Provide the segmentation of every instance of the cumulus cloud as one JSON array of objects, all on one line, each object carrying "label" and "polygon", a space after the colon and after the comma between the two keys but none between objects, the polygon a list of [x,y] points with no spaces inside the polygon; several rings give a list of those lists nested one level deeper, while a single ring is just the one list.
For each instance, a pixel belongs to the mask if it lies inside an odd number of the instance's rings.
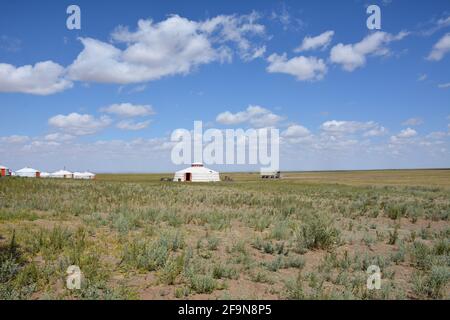
[{"label": "cumulus cloud", "polygon": [[442,83],[444,84],[440,84],[439,83],[438,88],[443,89],[445,89],[450,88],[450,83]]},{"label": "cumulus cloud", "polygon": [[122,120],[124,121],[120,121],[117,125],[117,128],[124,130],[136,131],[144,129],[148,127],[150,123],[150,120],[140,122],[136,122],[132,120]]},{"label": "cumulus cloud", "polygon": [[419,75],[419,76],[417,80],[418,81],[424,81],[428,78],[427,74],[423,74]]},{"label": "cumulus cloud", "polygon": [[417,135],[417,131],[413,129],[409,128],[403,130],[396,136],[399,138],[409,138],[413,137]]},{"label": "cumulus cloud", "polygon": [[332,48],[330,54],[330,62],[341,65],[343,69],[350,72],[366,64],[367,56],[375,55],[378,56],[383,56],[387,55],[391,52],[387,46],[389,43],[403,39],[408,33],[403,31],[395,35],[380,31],[372,33],[359,42],[354,44],[345,44],[339,43]]},{"label": "cumulus cloud", "polygon": [[0,92],[10,92],[25,93],[39,95],[47,95],[59,92],[69,88],[73,85],[71,81],[65,79],[65,69],[58,64],[51,61],[38,62],[34,65],[25,65],[20,67],[16,67],[10,64],[0,63]]},{"label": "cumulus cloud", "polygon": [[404,126],[417,126],[423,124],[423,119],[419,118],[410,118],[406,120],[401,124]]},{"label": "cumulus cloud", "polygon": [[429,36],[440,30],[449,26],[450,26],[450,15],[447,14],[449,13],[445,13],[441,18],[437,19],[433,19],[429,24],[431,24],[431,26],[427,27],[429,28],[422,31],[421,30],[421,34],[425,36]]},{"label": "cumulus cloud", "polygon": [[219,123],[227,125],[232,125],[244,123],[248,123],[253,126],[258,127],[263,127],[272,126],[284,119],[280,116],[273,113],[269,110],[259,106],[250,105],[245,111],[238,112],[233,114],[229,111],[224,112],[217,115],[216,120]]},{"label": "cumulus cloud", "polygon": [[108,116],[103,116],[99,118],[95,118],[93,115],[85,114],[72,113],[68,115],[58,115],[53,117],[48,120],[49,125],[53,127],[69,134],[77,135],[77,136],[93,134],[105,128],[111,124],[111,120]]},{"label": "cumulus cloud", "polygon": [[46,135],[44,138],[45,141],[51,141],[60,142],[69,141],[75,138],[73,135],[62,133],[53,133]]},{"label": "cumulus cloud", "polygon": [[400,131],[400,133],[396,135],[391,136],[390,139],[390,143],[393,145],[398,145],[413,144],[415,139],[412,139],[418,135],[417,131],[411,128],[407,128],[405,129]]},{"label": "cumulus cloud", "polygon": [[107,107],[102,108],[99,110],[105,113],[117,115],[123,117],[134,117],[149,116],[155,114],[151,105],[136,105],[129,103],[123,103],[121,104],[114,104]]},{"label": "cumulus cloud", "polygon": [[12,136],[0,137],[0,141],[7,144],[21,144],[26,142],[30,140],[31,139],[27,136],[17,135],[10,135]]},{"label": "cumulus cloud", "polygon": [[[221,15],[205,21],[193,21],[174,14],[161,22],[155,23],[151,20],[139,20],[137,30],[131,31],[125,27],[118,27],[111,35],[114,45],[90,38],[80,38],[84,48],[73,63],[68,67],[69,75],[74,80],[125,84],[143,82],[159,79],[166,76],[189,73],[198,66],[216,61],[231,61],[233,49],[228,44],[233,44],[241,57],[245,60],[249,60],[262,56],[265,50],[265,46],[255,46],[250,39],[255,36],[260,36],[264,34],[264,26],[256,22],[260,16],[255,13],[248,15]],[[114,43],[125,45],[125,50],[117,48]]]},{"label": "cumulus cloud", "polygon": [[284,2],[281,2],[280,5],[279,9],[276,9],[272,11],[269,17],[272,20],[282,25],[283,30],[290,30],[297,31],[301,29],[305,26],[305,22],[301,19],[292,15],[289,9]]},{"label": "cumulus cloud", "polygon": [[0,36],[0,50],[3,50],[9,52],[13,52],[13,53],[17,52],[21,50],[22,41],[19,39],[5,35],[4,34]]},{"label": "cumulus cloud", "polygon": [[273,54],[269,56],[267,60],[269,64],[266,69],[268,73],[283,73],[291,75],[296,77],[300,81],[305,81],[307,80],[312,81],[317,80],[321,80],[327,72],[327,67],[324,61],[315,57],[310,57],[300,56],[292,58],[288,60],[286,53],[282,54],[284,55]]},{"label": "cumulus cloud", "polygon": [[382,135],[386,133],[386,129],[375,122],[371,121],[367,122],[349,121],[344,121],[330,120],[332,121],[327,121],[322,124],[320,128],[325,132],[336,135],[349,134],[353,134],[359,132],[365,131],[364,136],[377,136]]},{"label": "cumulus cloud", "polygon": [[247,15],[220,15],[205,21],[200,24],[200,30],[208,34],[211,41],[212,42],[222,43],[231,42],[236,44],[240,57],[246,61],[261,57],[264,53],[266,49],[264,45],[256,45],[252,43],[250,39],[255,36],[263,37],[265,33],[265,26],[256,22],[260,19],[260,15],[256,12],[253,12]]},{"label": "cumulus cloud", "polygon": [[318,49],[325,49],[331,42],[333,35],[334,37],[334,32],[335,31],[329,30],[315,37],[312,37],[308,36],[304,38],[301,45],[294,50],[296,52]]},{"label": "cumulus cloud", "polygon": [[427,58],[427,60],[434,61],[439,61],[444,58],[445,55],[449,52],[450,52],[450,33],[448,33],[442,37],[433,47],[432,51],[430,53]]},{"label": "cumulus cloud", "polygon": [[311,133],[306,127],[296,124],[290,126],[284,131],[283,131],[281,135],[284,137],[290,138],[294,138],[305,137],[309,136]]},{"label": "cumulus cloud", "polygon": [[377,137],[386,135],[388,132],[388,131],[385,127],[377,125],[373,128],[369,130],[362,135],[365,137]]}]

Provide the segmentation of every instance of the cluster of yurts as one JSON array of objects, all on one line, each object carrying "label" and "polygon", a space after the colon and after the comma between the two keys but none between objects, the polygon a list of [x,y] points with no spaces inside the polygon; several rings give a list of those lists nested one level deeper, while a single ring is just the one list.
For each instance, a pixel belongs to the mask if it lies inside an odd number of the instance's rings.
[{"label": "cluster of yurts", "polygon": [[60,170],[52,173],[44,172],[28,167],[16,171],[12,171],[8,168],[0,165],[0,176],[4,177],[7,176],[12,176],[34,178],[51,178],[74,179],[81,179],[90,180],[95,179],[96,174],[89,172],[72,172],[65,170]]}]

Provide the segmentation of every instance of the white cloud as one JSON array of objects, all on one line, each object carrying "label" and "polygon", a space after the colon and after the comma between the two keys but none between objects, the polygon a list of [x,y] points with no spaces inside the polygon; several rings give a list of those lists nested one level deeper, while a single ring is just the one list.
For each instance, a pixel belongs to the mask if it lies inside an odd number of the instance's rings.
[{"label": "white cloud", "polygon": [[411,128],[407,128],[405,129],[400,131],[400,133],[396,135],[391,136],[390,139],[390,143],[393,145],[404,145],[409,144],[420,143],[420,141],[414,141],[417,139],[411,139],[418,135],[417,131]]},{"label": "white cloud", "polygon": [[31,139],[27,136],[15,135],[10,135],[12,136],[0,137],[0,141],[7,144],[21,144],[26,142],[30,140]]},{"label": "white cloud", "polygon": [[450,83],[442,83],[444,84],[440,84],[439,83],[438,88],[443,89],[445,89],[450,88]]},{"label": "white cloud", "polygon": [[34,66],[30,65],[25,65],[20,67],[16,67],[10,64],[0,63],[0,92],[12,92],[25,93],[39,95],[47,95],[59,92],[72,87],[73,83],[63,77],[66,75],[63,67],[51,61],[46,61],[37,63]]},{"label": "white cloud", "polygon": [[410,118],[406,120],[401,124],[404,126],[417,126],[423,124],[423,119],[419,118]]},{"label": "white cloud", "polygon": [[22,41],[19,39],[5,35],[1,35],[0,38],[0,50],[2,50],[13,53],[18,52],[21,50]]},{"label": "white cloud", "polygon": [[425,30],[421,32],[422,35],[429,36],[442,29],[443,28],[450,26],[450,15],[446,16],[443,16],[442,18],[435,20],[437,19],[432,20],[431,22],[432,26]]},{"label": "white cloud", "polygon": [[418,81],[423,81],[427,79],[428,78],[427,74],[423,74],[419,75],[419,76],[417,80]]},{"label": "white cloud", "polygon": [[329,30],[315,37],[312,37],[308,36],[303,39],[302,43],[299,47],[294,50],[296,52],[318,49],[325,49],[331,42],[332,38],[334,35],[334,31],[330,30]]},{"label": "white cloud", "polygon": [[363,131],[367,131],[366,134],[368,136],[375,136],[380,135],[386,131],[385,127],[381,127],[375,122],[371,121],[367,122],[349,121],[344,121],[330,120],[332,121],[327,121],[322,124],[320,128],[324,131],[328,133],[335,134],[352,134]]},{"label": "white cloud", "polygon": [[124,103],[120,104],[114,104],[99,110],[103,112],[116,115],[124,117],[130,117],[147,116],[155,114],[151,105],[134,105],[130,103]]},{"label": "white cloud", "polygon": [[390,50],[386,45],[393,41],[397,41],[402,39],[409,34],[403,31],[395,35],[380,31],[372,33],[359,42],[354,44],[349,44],[345,45],[340,43],[331,48],[330,57],[331,62],[341,65],[343,69],[350,72],[366,64],[367,56],[373,55],[384,56],[389,54]]},{"label": "white cloud", "polygon": [[150,123],[150,120],[140,122],[136,122],[132,120],[122,120],[124,121],[120,121],[117,125],[117,128],[124,130],[136,131],[144,129],[148,127]]},{"label": "white cloud", "polygon": [[449,51],[450,53],[450,33],[448,33],[442,37],[433,47],[432,51],[430,53],[427,58],[427,60],[434,61],[440,61]]},{"label": "white cloud", "polygon": [[240,57],[246,61],[261,57],[265,51],[265,47],[254,45],[249,39],[254,36],[264,36],[265,32],[265,26],[256,22],[260,18],[260,14],[253,12],[247,15],[220,15],[201,23],[200,30],[206,33],[211,41],[221,43],[232,42],[236,44]]},{"label": "white cloud", "polygon": [[233,125],[247,122],[253,126],[258,127],[263,127],[272,126],[276,124],[282,120],[282,117],[273,113],[269,110],[259,106],[250,105],[246,110],[234,114],[228,111],[221,113],[216,117],[216,122],[227,125]]},{"label": "white cloud", "polygon": [[75,138],[73,135],[61,133],[53,133],[46,135],[44,138],[45,141],[51,141],[60,142],[69,141]]},{"label": "white cloud", "polygon": [[122,50],[111,44],[90,38],[80,38],[84,48],[72,65],[68,68],[70,77],[75,80],[122,84],[144,82],[159,79],[166,76],[189,73],[198,66],[216,61],[230,61],[232,57],[232,48],[226,44],[234,44],[240,56],[245,60],[250,60],[262,56],[265,50],[265,46],[256,46],[251,42],[250,38],[264,35],[264,26],[255,22],[260,17],[255,13],[248,15],[221,15],[205,21],[196,22],[176,15],[171,16],[161,22],[155,23],[151,20],[139,20],[137,30],[131,31],[124,27],[118,27],[112,34],[113,42],[120,44],[125,44],[126,48]]},{"label": "white cloud", "polygon": [[324,61],[315,57],[310,57],[300,56],[292,58],[288,60],[285,52],[283,55],[273,54],[269,56],[267,60],[270,63],[266,69],[268,73],[283,73],[295,76],[298,80],[303,81],[310,80],[308,81],[321,80],[327,72],[327,67]]},{"label": "white cloud", "polygon": [[49,125],[55,128],[70,134],[77,135],[86,135],[93,134],[103,129],[111,124],[111,120],[108,116],[103,116],[98,119],[91,115],[85,114],[72,113],[68,115],[58,115],[53,117],[48,120]]},{"label": "white cloud", "polygon": [[413,137],[417,135],[417,131],[413,129],[409,128],[403,130],[396,136],[399,138],[409,138]]},{"label": "white cloud", "polygon": [[427,135],[426,138],[433,139],[442,139],[446,137],[447,137],[447,133],[442,131],[435,131],[437,132],[432,132]]},{"label": "white cloud", "polygon": [[441,18],[437,21],[437,25],[440,27],[445,27],[450,26],[450,14],[449,16]]},{"label": "white cloud", "polygon": [[272,11],[269,17],[272,20],[280,24],[285,31],[289,30],[298,31],[304,27],[305,23],[302,19],[296,17],[291,14],[289,9],[284,2],[280,2],[280,8]]},{"label": "white cloud", "polygon": [[295,124],[290,126],[284,131],[283,131],[281,135],[284,137],[289,138],[295,138],[306,137],[310,135],[311,134],[309,130],[305,127],[300,125]]},{"label": "white cloud", "polygon": [[377,137],[386,135],[388,132],[388,131],[385,127],[381,126],[377,126],[372,129],[369,130],[362,135],[365,137]]}]

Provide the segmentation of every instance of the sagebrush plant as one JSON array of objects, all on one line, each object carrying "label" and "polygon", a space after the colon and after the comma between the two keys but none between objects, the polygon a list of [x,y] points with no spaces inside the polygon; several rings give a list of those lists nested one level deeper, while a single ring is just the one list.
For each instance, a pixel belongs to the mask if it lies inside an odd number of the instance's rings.
[{"label": "sagebrush plant", "polygon": [[295,235],[298,248],[300,252],[306,249],[327,249],[339,243],[340,237],[340,231],[333,225],[332,218],[325,215],[309,214],[304,218],[295,232]]}]

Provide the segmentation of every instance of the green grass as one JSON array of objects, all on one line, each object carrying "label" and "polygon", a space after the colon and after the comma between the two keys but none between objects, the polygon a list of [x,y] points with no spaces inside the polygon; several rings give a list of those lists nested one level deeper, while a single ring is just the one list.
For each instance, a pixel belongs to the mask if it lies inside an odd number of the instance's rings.
[{"label": "green grass", "polygon": [[[160,182],[160,178],[171,175],[99,175],[96,181],[12,179],[0,179],[0,299],[58,298],[63,299],[205,298],[216,299],[223,297],[298,299],[446,299],[450,298],[449,260],[450,256],[450,178],[448,170],[285,173],[283,180],[261,181],[257,174],[233,173],[234,182],[206,183],[182,183]],[[83,285],[80,291],[71,291],[64,287],[67,266],[78,265],[83,273]],[[371,291],[366,288],[366,268],[373,264],[379,265],[383,275],[382,290]]]}]

